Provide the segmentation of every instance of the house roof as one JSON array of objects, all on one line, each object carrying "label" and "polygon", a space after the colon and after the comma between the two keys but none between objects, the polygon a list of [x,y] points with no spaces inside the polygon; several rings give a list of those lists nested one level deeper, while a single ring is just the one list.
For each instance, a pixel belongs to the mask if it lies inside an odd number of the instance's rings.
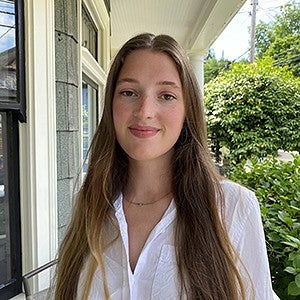
[{"label": "house roof", "polygon": [[113,0],[111,3],[111,47],[113,53],[127,40],[136,34],[143,32],[150,32],[156,34],[168,34],[174,37],[186,50],[199,52],[208,50],[213,43],[245,2],[247,0]]}]

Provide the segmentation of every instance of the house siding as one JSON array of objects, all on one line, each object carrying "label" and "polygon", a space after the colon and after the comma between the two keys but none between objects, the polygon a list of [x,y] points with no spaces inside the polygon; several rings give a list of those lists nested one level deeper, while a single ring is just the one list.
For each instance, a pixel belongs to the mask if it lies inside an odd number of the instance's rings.
[{"label": "house siding", "polygon": [[58,242],[60,243],[63,239],[70,215],[74,186],[78,172],[80,159],[79,155],[80,137],[80,114],[78,110],[79,106],[79,74],[79,53],[80,49],[78,33],[79,16],[78,15],[78,1],[74,0],[55,0],[55,53],[56,85],[56,123],[57,129],[56,133],[57,137],[57,190],[58,224]]}]

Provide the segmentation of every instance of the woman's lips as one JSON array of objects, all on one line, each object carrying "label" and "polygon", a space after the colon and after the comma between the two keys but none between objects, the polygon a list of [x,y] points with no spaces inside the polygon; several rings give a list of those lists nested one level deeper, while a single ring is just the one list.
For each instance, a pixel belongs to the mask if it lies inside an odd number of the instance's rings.
[{"label": "woman's lips", "polygon": [[136,125],[138,126],[130,126],[129,129],[132,134],[136,137],[141,138],[147,138],[155,136],[159,131],[160,130],[156,128],[151,126],[142,126]]}]

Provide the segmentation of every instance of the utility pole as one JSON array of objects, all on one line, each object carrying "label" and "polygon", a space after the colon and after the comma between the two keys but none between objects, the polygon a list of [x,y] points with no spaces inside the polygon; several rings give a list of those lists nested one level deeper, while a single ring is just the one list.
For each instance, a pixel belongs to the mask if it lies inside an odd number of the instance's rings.
[{"label": "utility pole", "polygon": [[252,63],[254,62],[255,54],[255,44],[256,26],[256,13],[258,2],[258,0],[251,0],[252,9],[251,18],[251,31],[250,48],[250,63]]}]

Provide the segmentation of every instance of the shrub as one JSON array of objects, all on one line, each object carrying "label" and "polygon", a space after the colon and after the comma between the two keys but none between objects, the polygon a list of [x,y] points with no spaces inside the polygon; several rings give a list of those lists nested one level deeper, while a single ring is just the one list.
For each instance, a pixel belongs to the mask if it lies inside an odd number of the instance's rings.
[{"label": "shrub", "polygon": [[273,288],[277,294],[282,300],[289,299],[299,299],[300,293],[300,155],[295,155],[294,161],[285,162],[279,161],[274,158],[267,158],[262,160],[254,159],[236,165],[228,172],[227,176],[231,179],[242,184],[255,191],[261,207],[261,211],[265,232],[269,259],[272,278]]},{"label": "shrub", "polygon": [[300,81],[284,68],[272,66],[272,60],[266,58],[251,65],[243,63],[235,63],[231,65],[231,70],[225,72],[220,76],[205,85],[205,100],[207,115],[208,129],[210,137],[220,142],[221,146],[224,146],[230,149],[230,156],[232,164],[252,156],[265,157],[268,155],[276,155],[278,149],[283,149],[287,151],[300,150],[300,133],[299,129],[300,109]]}]

